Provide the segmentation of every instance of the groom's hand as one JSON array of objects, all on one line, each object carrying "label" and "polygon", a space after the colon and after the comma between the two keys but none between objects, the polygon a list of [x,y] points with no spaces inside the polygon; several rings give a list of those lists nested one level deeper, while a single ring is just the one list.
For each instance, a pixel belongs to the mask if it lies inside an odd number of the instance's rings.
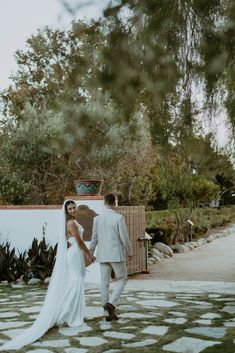
[{"label": "groom's hand", "polygon": [[129,257],[128,255],[128,260],[132,260],[133,256],[131,254]]},{"label": "groom's hand", "polygon": [[96,257],[91,254],[86,255],[88,256],[88,258],[91,262],[95,262],[96,258]]}]

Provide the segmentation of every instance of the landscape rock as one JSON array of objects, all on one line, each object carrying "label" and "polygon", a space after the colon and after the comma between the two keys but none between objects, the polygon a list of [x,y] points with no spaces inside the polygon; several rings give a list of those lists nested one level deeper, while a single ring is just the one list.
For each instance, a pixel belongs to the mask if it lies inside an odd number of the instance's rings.
[{"label": "landscape rock", "polygon": [[28,281],[28,285],[35,285],[40,283],[41,281],[41,280],[37,278],[33,278]]},{"label": "landscape rock", "polygon": [[194,241],[189,244],[191,244],[195,247],[193,248],[197,248],[198,247],[198,243],[195,241]]},{"label": "landscape rock", "polygon": [[48,284],[50,281],[51,277],[47,277],[44,281],[44,284]]},{"label": "landscape rock", "polygon": [[23,279],[24,275],[21,275],[20,278],[19,277],[16,281],[17,284],[26,284],[24,280]]},{"label": "landscape rock", "polygon": [[197,242],[198,246],[200,246],[206,243],[206,240],[204,238],[200,238],[200,240],[199,238]]},{"label": "landscape rock", "polygon": [[152,255],[158,257],[159,258],[163,258],[164,254],[163,256],[163,253],[155,248],[153,248],[152,251]]},{"label": "landscape rock", "polygon": [[158,257],[154,255],[153,257],[156,261],[157,262],[161,262],[162,258]]},{"label": "landscape rock", "polygon": [[153,265],[154,263],[152,259],[153,258],[151,258],[147,260],[147,264],[149,265]]},{"label": "landscape rock", "polygon": [[211,234],[211,235],[206,238],[207,243],[212,242],[215,238],[215,236]]},{"label": "landscape rock", "polygon": [[190,250],[193,250],[194,249],[194,245],[192,243],[188,242],[187,242],[183,245],[187,246]]},{"label": "landscape rock", "polygon": [[186,246],[182,244],[177,243],[172,245],[171,246],[172,250],[177,253],[185,253],[190,251],[189,247]]},{"label": "landscape rock", "polygon": [[1,281],[0,284],[3,285],[8,285],[9,282],[6,280],[5,281]]},{"label": "landscape rock", "polygon": [[168,256],[173,256],[173,251],[170,246],[167,245],[163,243],[159,242],[158,242],[154,244],[154,248],[165,254],[170,255]]}]

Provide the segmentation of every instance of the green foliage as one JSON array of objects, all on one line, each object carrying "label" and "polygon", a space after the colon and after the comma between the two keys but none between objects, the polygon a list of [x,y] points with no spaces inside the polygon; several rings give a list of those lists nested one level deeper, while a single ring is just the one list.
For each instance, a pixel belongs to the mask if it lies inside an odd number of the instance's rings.
[{"label": "green foliage", "polygon": [[[13,123],[1,130],[0,143],[2,152],[0,157],[1,169],[0,202],[5,203],[60,203],[65,195],[73,192],[73,178],[101,178],[105,180],[104,192],[112,190],[117,193],[122,204],[145,204],[147,208],[188,207],[196,204],[208,202],[219,194],[224,203],[231,202],[231,191],[235,184],[235,173],[232,163],[224,153],[215,148],[212,135],[203,137],[202,124],[210,122],[218,104],[227,110],[230,120],[228,127],[232,137],[234,122],[234,59],[233,36],[235,21],[233,12],[235,0],[190,0],[173,2],[168,0],[124,0],[117,6],[109,6],[103,19],[89,23],[82,21],[74,22],[69,30],[62,31],[45,28],[28,38],[26,51],[19,50],[16,54],[18,69],[12,77],[12,83],[1,95],[4,120]],[[197,170],[197,176],[192,176],[190,167],[194,165]],[[122,16],[122,11],[128,9],[128,16]],[[198,88],[201,99],[197,99]]]},{"label": "green foliage", "polygon": [[158,194],[153,204],[155,208],[159,197],[166,202],[166,206],[171,209],[178,208],[180,205],[185,207],[199,204],[200,203],[209,202],[213,198],[218,197],[219,191],[219,186],[214,183],[214,182],[207,179],[203,176],[191,175],[190,166],[187,162],[186,156],[180,150],[172,148],[170,153],[165,158],[165,160],[160,161],[158,171],[158,179],[156,183],[156,189],[158,190]]},{"label": "green foliage", "polygon": [[[144,89],[147,95],[155,94],[155,106],[160,102],[162,97],[167,97],[169,106],[169,93],[178,92],[178,104],[174,108],[182,106],[184,113],[176,117],[189,127],[193,127],[196,115],[193,108],[195,100],[193,86],[200,84],[205,94],[205,111],[209,120],[212,111],[222,103],[227,109],[230,123],[234,126],[234,63],[235,1],[215,0],[211,1],[207,0],[203,1],[199,0],[185,1],[178,0],[173,3],[169,1],[141,0],[124,0],[119,7],[112,7],[105,13],[108,18],[114,18],[117,24],[110,37],[116,41],[110,41],[108,50],[110,51],[109,66],[114,73],[111,81],[117,89],[117,96],[121,90],[115,80],[115,70],[117,51],[121,52],[122,60],[122,71],[126,77],[118,78],[122,83],[122,92],[130,87],[131,82],[123,68],[128,68],[129,63],[134,56],[134,67],[131,72],[136,74],[138,86],[142,88],[141,83],[144,82]],[[121,16],[118,14],[127,7],[132,10],[128,23],[129,34],[131,28],[135,34],[136,40],[135,44],[128,42],[124,33],[120,31]],[[129,89],[128,93],[132,91],[132,96],[127,96],[130,102],[128,106],[134,103],[136,96],[136,90]],[[180,127],[180,134],[188,134],[183,129],[185,125]],[[116,46],[117,37],[120,41],[118,46]],[[137,74],[137,66],[141,62],[139,69]],[[158,88],[153,84],[157,82]],[[153,73],[152,78],[148,73]]]},{"label": "green foliage", "polygon": [[15,279],[16,260],[15,253],[15,249],[10,249],[10,245],[9,242],[7,242],[3,244],[0,244],[0,281],[6,280],[9,281],[14,281]]},{"label": "green foliage", "polygon": [[214,198],[218,198],[219,192],[219,186],[212,182],[202,177],[197,176],[192,178],[191,188],[192,192],[192,196],[190,199],[196,203],[194,204],[198,204],[199,202],[204,203],[208,202]]},{"label": "green foliage", "polygon": [[52,270],[54,265],[57,246],[53,247],[46,244],[45,237],[39,242],[37,239],[34,239],[31,246],[28,250],[21,254],[17,255],[15,249],[11,249],[9,242],[4,243],[0,245],[0,281],[6,280],[10,282],[13,282],[23,276],[23,280],[27,282],[32,276],[39,278],[43,280],[47,277],[51,276]]},{"label": "green foliage", "polygon": [[51,111],[45,111],[39,112],[31,106],[27,106],[22,114],[22,118],[18,125],[11,127],[10,133],[3,136],[1,144],[1,154],[0,159],[1,167],[0,174],[1,180],[0,197],[1,203],[6,203],[23,204],[27,203],[42,204],[47,204],[53,201],[61,202],[62,196],[71,185],[73,180],[71,180],[72,169],[70,165],[69,155],[58,153],[56,141],[60,138],[64,130],[64,125],[62,115]]},{"label": "green foliage", "polygon": [[180,220],[180,234],[176,241],[183,241],[187,240],[190,231],[189,226],[186,222],[188,218],[194,223],[193,230],[193,240],[206,236],[207,231],[213,228],[224,226],[235,219],[235,209],[234,205],[229,207],[223,207],[219,209],[205,208],[196,208],[192,210],[185,208],[178,209],[174,212],[170,210],[158,211],[150,211],[146,212],[146,230],[153,238],[152,242],[160,241],[168,244],[172,244],[179,227],[179,218]]},{"label": "green foliage", "polygon": [[16,257],[15,274],[14,273],[15,280],[21,278],[26,282],[29,278],[30,268],[27,257],[27,253],[26,251],[22,253],[21,253],[17,256]]},{"label": "green foliage", "polygon": [[88,93],[89,81],[94,75],[94,71],[97,70],[99,56],[95,53],[105,44],[102,40],[104,36],[102,27],[98,24],[87,24],[81,21],[72,24],[72,28],[68,31],[53,30],[47,27],[39,31],[27,39],[27,47],[26,51],[18,50],[15,55],[18,66],[16,73],[12,77],[12,83],[9,88],[3,91],[1,95],[3,106],[3,113],[19,120],[26,104],[34,105],[38,108],[46,107],[51,110],[59,111],[65,102],[75,107],[85,100],[84,92]]},{"label": "green foliage", "polygon": [[39,242],[35,237],[32,243],[31,247],[27,252],[27,260],[29,264],[30,270],[36,278],[44,279],[47,277],[51,276],[51,274],[53,267],[55,259],[56,251],[57,247],[55,246],[54,248],[50,246],[46,245],[45,237],[43,237],[43,239]]}]

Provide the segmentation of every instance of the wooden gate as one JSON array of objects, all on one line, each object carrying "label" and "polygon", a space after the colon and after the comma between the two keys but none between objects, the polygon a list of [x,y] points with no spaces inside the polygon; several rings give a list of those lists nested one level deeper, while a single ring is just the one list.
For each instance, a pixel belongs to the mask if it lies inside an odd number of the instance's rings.
[{"label": "wooden gate", "polygon": [[[126,221],[128,231],[130,239],[133,249],[133,256],[132,260],[127,260],[128,275],[143,272],[146,270],[145,246],[145,242],[143,240],[145,236],[145,206],[119,206],[114,210],[116,211],[124,216]],[[84,240],[89,241],[91,240],[92,229],[93,223],[93,219],[97,214],[86,205],[81,205],[78,207],[77,218],[78,222],[83,226],[85,230],[84,235]]]},{"label": "wooden gate", "polygon": [[145,236],[145,206],[117,206],[116,211],[124,216],[126,221],[128,231],[130,239],[133,249],[133,256],[132,260],[128,261],[127,260],[128,274],[133,274],[143,272],[146,270],[145,245],[143,239]]}]

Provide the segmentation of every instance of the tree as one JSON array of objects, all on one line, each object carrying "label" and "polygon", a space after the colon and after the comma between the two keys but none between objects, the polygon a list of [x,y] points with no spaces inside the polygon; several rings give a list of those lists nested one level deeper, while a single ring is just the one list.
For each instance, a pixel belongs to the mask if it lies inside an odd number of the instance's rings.
[{"label": "tree", "polygon": [[17,126],[12,126],[10,134],[2,136],[0,161],[1,165],[1,180],[0,197],[1,203],[10,203],[17,204],[32,203],[36,204],[61,203],[66,192],[71,189],[73,171],[68,154],[58,154],[55,142],[64,132],[64,123],[61,114],[44,110],[40,113],[33,107],[28,105],[23,112],[21,120]]},{"label": "tree", "polygon": [[18,67],[16,73],[12,75],[10,87],[1,93],[2,109],[4,116],[13,117],[18,120],[27,103],[36,105],[39,110],[46,106],[46,107],[60,112],[65,102],[77,105],[85,101],[85,95],[88,94],[89,80],[97,69],[98,65],[95,50],[104,44],[104,29],[98,23],[88,24],[81,21],[72,24],[71,30],[65,31],[53,30],[47,27],[37,31],[37,35],[33,35],[26,40],[26,51],[18,50],[15,55],[16,61]]},{"label": "tree", "polygon": [[[198,181],[198,185],[212,190],[214,183],[223,183],[217,177],[222,166],[227,168],[226,179],[229,173],[233,179],[232,167],[220,151],[214,151],[209,142],[198,137],[200,130],[200,120],[204,111],[207,120],[215,104],[216,90],[222,81],[228,98],[233,89],[224,81],[228,80],[228,63],[225,59],[230,49],[225,49],[221,41],[226,27],[231,19],[228,11],[234,1],[216,0],[209,1],[195,0],[178,1],[152,0],[123,0],[119,6],[109,6],[106,10],[104,19],[88,24],[82,21],[74,22],[69,31],[54,31],[46,28],[27,40],[28,46],[26,52],[18,51],[16,55],[19,69],[12,78],[12,85],[2,93],[3,111],[15,124],[9,135],[16,136],[20,132],[21,120],[33,127],[33,116],[24,117],[26,104],[33,104],[40,117],[45,114],[62,118],[61,130],[51,137],[51,144],[57,146],[55,151],[42,138],[39,143],[38,153],[46,153],[54,158],[48,169],[54,171],[56,159],[62,174],[64,164],[69,172],[87,176],[95,175],[105,178],[107,188],[115,188],[124,203],[145,202],[159,198],[166,203],[174,200],[183,205],[193,200],[190,166],[194,162],[202,179]],[[18,178],[22,175],[13,166],[9,158],[5,164],[6,170],[15,176],[15,180],[27,180],[25,184],[19,185],[20,190],[28,186],[28,178]],[[199,103],[193,92],[197,84],[206,97]],[[121,12],[127,6],[129,10],[128,17],[122,16]],[[3,135],[5,147],[9,137]],[[34,166],[41,172],[40,165]],[[34,150],[33,144],[29,144],[30,148]]]},{"label": "tree", "polygon": [[[222,103],[227,110],[229,121],[234,128],[234,85],[233,81],[234,73],[234,66],[235,0],[229,0],[188,0],[184,1],[178,0],[173,3],[171,1],[139,0],[135,1],[129,0],[123,0],[119,6],[109,6],[104,13],[106,17],[115,19],[117,25],[113,30],[110,36],[110,53],[109,64],[114,72],[111,77],[115,77],[116,58],[120,47],[126,63],[122,65],[124,73],[131,58],[135,57],[133,63],[141,63],[142,70],[137,71],[136,66],[130,71],[137,80],[140,89],[144,86],[146,91],[151,87],[150,96],[154,92],[156,105],[170,93],[177,92],[181,98],[179,102],[189,101],[193,102],[193,86],[200,85],[205,96],[204,105],[207,119],[210,119],[212,110]],[[126,38],[128,34],[120,30],[120,24],[122,20],[121,11],[125,8],[129,8],[131,14],[128,20],[129,27],[135,35],[137,41],[131,45]],[[123,75],[122,80],[123,92],[131,86],[130,76]],[[188,109],[188,122],[193,122],[193,116]],[[136,95],[136,89],[128,91],[132,93],[132,98]],[[128,97],[131,105],[136,100]],[[113,84],[118,87],[114,79]],[[121,80],[118,76],[118,83]],[[118,47],[115,45],[119,41]]]}]

